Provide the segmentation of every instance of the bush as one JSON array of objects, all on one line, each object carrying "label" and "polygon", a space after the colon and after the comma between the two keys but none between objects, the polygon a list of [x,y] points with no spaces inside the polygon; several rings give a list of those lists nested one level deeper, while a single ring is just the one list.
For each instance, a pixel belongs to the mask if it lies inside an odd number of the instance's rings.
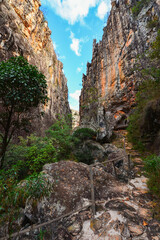
[{"label": "bush", "polygon": [[79,128],[81,129],[77,129],[73,134],[73,137],[79,139],[80,142],[82,142],[86,140],[93,139],[97,138],[96,137],[96,132],[93,130],[89,128]]},{"label": "bush", "polygon": [[145,170],[147,174],[148,180],[147,184],[149,189],[151,193],[154,197],[153,203],[154,217],[155,217],[160,220],[160,156],[153,155],[149,155],[144,161],[145,165]]},{"label": "bush", "polygon": [[19,144],[10,145],[10,147],[6,155],[4,169],[14,173],[15,177],[19,181],[34,173],[38,173],[41,171],[44,164],[56,162],[60,160],[69,159],[74,144],[73,137],[71,134],[71,128],[64,118],[61,118],[52,125],[46,132],[45,137],[38,137],[33,134],[29,136],[25,139],[22,137],[19,138],[20,140]]},{"label": "bush", "polygon": [[142,8],[150,2],[150,0],[141,0],[137,2],[136,2],[135,6],[132,8],[132,12],[134,17],[139,16],[137,15],[141,12]]},{"label": "bush", "polygon": [[153,19],[148,22],[147,27],[152,29],[155,28],[159,28],[160,24],[158,17],[157,16],[153,18]]},{"label": "bush", "polygon": [[46,196],[49,192],[49,186],[44,176],[40,172],[44,164],[56,162],[62,159],[67,159],[69,158],[74,144],[73,137],[71,134],[71,125],[70,116],[65,118],[61,118],[57,121],[46,131],[46,135],[43,137],[38,137],[33,134],[29,136],[25,139],[21,136],[19,144],[10,145],[5,157],[5,162],[3,170],[0,170],[0,212],[1,216],[0,221],[1,223],[6,221],[9,222],[9,231],[13,230],[12,229],[12,222],[17,218],[19,214],[20,208],[24,208],[26,200],[32,196],[36,201],[45,195]]},{"label": "bush", "polygon": [[148,175],[149,180],[148,181],[148,186],[153,195],[154,195],[160,199],[160,156],[152,155],[148,157],[147,157],[144,162],[145,164],[145,169]]},{"label": "bush", "polygon": [[95,146],[93,147],[91,143],[85,141],[90,140],[95,140],[96,136],[96,132],[93,130],[89,128],[79,128],[81,129],[77,129],[73,134],[74,144],[74,152],[76,159],[80,162],[82,162],[86,164],[92,164],[94,161],[93,154],[92,156],[92,151],[95,150]]},{"label": "bush", "polygon": [[[159,122],[160,104],[160,98],[159,94],[160,90],[160,29],[157,35],[156,41],[153,42],[149,51],[146,55],[145,64],[147,65],[145,66],[138,65],[138,71],[140,76],[142,80],[141,84],[139,87],[138,92],[136,96],[136,101],[137,105],[134,110],[133,114],[130,116],[129,121],[130,119],[128,130],[128,137],[131,142],[133,142],[135,148],[141,150],[145,150],[145,142],[153,143],[156,137],[159,130],[159,125],[158,120]],[[144,61],[139,61],[142,62]]]},{"label": "bush", "polygon": [[49,183],[42,174],[36,174],[32,175],[26,179],[23,183],[18,184],[18,180],[17,182],[14,178],[11,178],[11,176],[6,179],[6,172],[5,175],[3,171],[2,170],[1,172],[0,183],[0,211],[1,215],[0,220],[0,224],[7,222],[9,223],[9,233],[13,232],[12,231],[12,225],[14,221],[18,217],[20,212],[20,208],[24,208],[25,207],[25,203],[28,198],[34,198],[36,201],[44,196],[48,196],[49,194],[50,187]]},{"label": "bush", "polygon": [[57,160],[57,151],[54,145],[52,140],[47,138],[38,137],[34,135],[31,135],[25,139],[21,137],[20,139],[20,143],[17,145],[11,145],[9,150],[6,155],[6,159],[5,170],[9,169],[15,173],[16,177],[17,180],[21,180],[33,173],[39,173],[42,169],[43,165],[47,163],[56,162]]}]

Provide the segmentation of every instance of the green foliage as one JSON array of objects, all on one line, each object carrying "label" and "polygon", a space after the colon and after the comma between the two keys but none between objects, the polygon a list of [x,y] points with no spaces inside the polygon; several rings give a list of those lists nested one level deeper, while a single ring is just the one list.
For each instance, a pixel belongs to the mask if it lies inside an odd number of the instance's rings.
[{"label": "green foliage", "polygon": [[94,160],[92,155],[92,151],[96,148],[92,146],[92,144],[84,142],[87,140],[95,140],[97,135],[95,131],[89,128],[79,128],[81,129],[77,129],[73,134],[74,141],[75,145],[74,152],[76,159],[80,162],[82,162],[86,164],[92,164]]},{"label": "green foliage", "polygon": [[49,194],[50,187],[45,176],[40,173],[44,164],[56,162],[62,159],[66,159],[70,157],[71,151],[74,144],[73,138],[71,132],[70,115],[69,117],[61,118],[57,121],[46,131],[46,135],[43,137],[38,137],[34,135],[29,136],[25,139],[21,137],[19,144],[15,145],[11,145],[7,152],[5,159],[5,162],[3,170],[0,170],[0,211],[1,215],[0,220],[0,224],[4,221],[9,221],[10,228],[9,226],[10,232],[12,229],[12,224],[19,214],[20,208],[24,208],[26,200],[31,197],[34,198],[35,202],[39,199]]},{"label": "green foliage", "polygon": [[86,143],[83,143],[79,145],[77,146],[80,146],[76,149],[75,154],[75,156],[78,161],[78,162],[82,162],[89,165],[93,163],[94,163],[94,159],[93,156],[92,151],[94,151],[96,147],[89,143],[85,142]]},{"label": "green foliage", "polygon": [[154,217],[160,220],[160,156],[153,155],[149,155],[144,161],[145,165],[145,170],[147,174],[148,180],[147,184],[149,189],[151,193],[154,197],[153,206]]},{"label": "green foliage", "polygon": [[[152,44],[152,49],[150,53],[150,58],[154,60],[158,59],[159,61],[160,57],[160,30],[158,30],[157,35],[156,42],[155,40]],[[160,70],[160,69],[156,69],[159,70],[158,73],[159,73],[157,77],[160,82]]]},{"label": "green foliage", "polygon": [[12,171],[16,173],[16,176],[19,181],[20,180],[32,173],[37,173],[41,171],[44,164],[47,163],[56,162],[57,160],[57,154],[56,149],[53,144],[53,142],[51,139],[38,137],[34,135],[32,135],[26,138],[27,139],[20,138],[20,143],[17,145],[12,145],[8,151],[6,155],[6,162],[4,167],[7,169],[9,168],[14,170]]},{"label": "green foliage", "polygon": [[148,182],[148,186],[153,195],[155,195],[160,201],[160,156],[152,155],[148,157],[147,157],[144,162],[145,164],[145,169],[148,174],[148,178],[149,178]]},{"label": "green foliage", "polygon": [[159,19],[156,15],[153,19],[148,22],[147,27],[151,29],[156,28],[158,29],[160,25]]},{"label": "green foliage", "polygon": [[63,159],[69,159],[73,145],[73,136],[71,135],[70,116],[66,119],[64,118],[60,118],[46,131],[46,135],[43,137],[38,137],[32,134],[25,139],[22,137],[20,137],[20,141],[18,145],[11,145],[7,152],[5,159],[5,163],[4,168],[8,170],[9,169],[15,173],[16,173],[16,179],[20,180],[23,179],[30,174],[34,173],[38,173],[41,171],[44,164],[56,162]]},{"label": "green foliage", "polygon": [[136,3],[132,9],[132,12],[134,17],[138,16],[138,15],[141,11],[144,6],[148,4],[151,0],[141,0],[137,2]]},{"label": "green foliage", "polygon": [[159,31],[156,39],[151,46],[150,50],[147,54],[146,62],[148,62],[145,67],[138,66],[138,68],[140,75],[143,80],[139,88],[137,93],[136,98],[137,105],[133,113],[130,117],[130,121],[128,129],[128,134],[129,140],[133,142],[135,147],[141,151],[145,149],[145,143],[149,137],[151,141],[155,139],[154,138],[157,130],[156,124],[150,111],[154,112],[158,111],[157,103],[159,99],[160,85],[160,31]]},{"label": "green foliage", "polygon": [[88,106],[92,106],[93,105],[95,107],[99,100],[99,98],[98,89],[96,87],[90,86],[85,90],[86,96],[85,101],[85,105],[80,106],[83,107],[81,108],[87,110]]},{"label": "green foliage", "polygon": [[73,137],[77,138],[81,142],[86,141],[84,140],[95,139],[96,137],[96,132],[93,130],[89,128],[81,128],[77,129],[73,134]]},{"label": "green foliage", "polygon": [[71,134],[71,115],[69,115],[66,117],[60,118],[50,127],[48,131],[46,131],[46,135],[48,139],[52,140],[52,142],[56,149],[57,153],[57,160],[66,159],[68,159],[71,153],[71,151],[73,147],[73,137]]},{"label": "green foliage", "polygon": [[21,129],[26,130],[26,125],[29,123],[30,117],[28,117],[26,113],[34,107],[36,107],[40,104],[44,104],[48,101],[47,92],[47,84],[44,75],[38,71],[36,67],[29,64],[25,58],[21,57],[14,57],[8,60],[9,61],[4,61],[0,62],[0,96],[1,106],[0,121],[1,133],[0,137],[2,138],[1,150],[0,155],[1,158],[0,167],[3,167],[4,157],[7,147],[12,137],[15,132]]},{"label": "green foliage", "polygon": [[36,174],[32,175],[25,180],[24,182],[18,183],[18,181],[14,179],[14,178],[9,171],[8,177],[7,175],[2,169],[0,172],[1,173],[0,182],[0,211],[1,215],[0,220],[0,224],[1,224],[5,221],[9,221],[9,232],[13,231],[12,230],[12,226],[13,222],[18,216],[20,212],[20,208],[24,208],[26,200],[29,198],[35,199],[36,201],[41,198],[49,195],[50,185],[49,183],[43,174]]}]

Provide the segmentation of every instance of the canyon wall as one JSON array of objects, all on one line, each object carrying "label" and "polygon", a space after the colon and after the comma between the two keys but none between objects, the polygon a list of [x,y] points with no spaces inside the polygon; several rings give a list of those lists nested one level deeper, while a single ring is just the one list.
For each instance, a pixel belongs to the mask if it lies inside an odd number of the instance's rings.
[{"label": "canyon wall", "polygon": [[[35,119],[33,125],[37,127],[38,131],[42,130],[47,127],[57,118],[57,114],[70,114],[71,112],[69,106],[68,99],[68,95],[67,80],[63,72],[63,65],[57,58],[50,35],[51,35],[51,31],[48,27],[47,21],[45,21],[45,18],[39,8],[41,4],[39,0],[1,0],[0,3],[0,61],[8,59],[13,56],[22,55],[28,60],[30,64],[36,65],[38,68],[46,77],[48,88],[48,96],[50,100],[46,106],[42,109],[36,110],[34,114]],[[40,110],[42,110],[45,112],[44,117],[38,117]]]},{"label": "canyon wall", "polygon": [[107,25],[104,29],[102,40],[98,44],[95,39],[93,42],[93,54],[91,62],[87,64],[87,73],[82,78],[83,86],[80,98],[80,119],[81,125],[90,124],[94,125],[98,130],[100,139],[106,138],[108,141],[112,134],[112,130],[115,128],[122,128],[127,126],[127,119],[129,114],[135,105],[135,96],[137,89],[140,80],[134,67],[137,60],[137,56],[145,52],[149,47],[151,42],[155,39],[157,32],[156,28],[148,28],[148,24],[151,20],[160,19],[160,1],[158,0],[152,1],[142,9],[137,17],[133,17],[132,8],[136,1],[134,0],[120,0],[118,1],[112,0],[112,8],[108,20]]}]

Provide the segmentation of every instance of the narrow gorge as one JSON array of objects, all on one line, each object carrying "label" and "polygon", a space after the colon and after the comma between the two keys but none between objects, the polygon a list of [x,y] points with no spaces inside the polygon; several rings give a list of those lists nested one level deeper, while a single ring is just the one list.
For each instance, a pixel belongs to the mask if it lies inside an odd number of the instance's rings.
[{"label": "narrow gorge", "polygon": [[[30,1],[26,0],[22,1],[16,0],[11,0],[9,1],[1,1],[0,4],[0,60],[6,60],[14,56],[24,56],[28,60],[30,64],[37,66],[40,71],[45,75],[47,81],[49,102],[44,108],[44,109],[40,109],[33,112],[34,120],[32,124],[33,128],[37,131],[43,133],[46,128],[50,126],[57,119],[57,115],[66,115],[71,113],[68,101],[68,93],[67,80],[63,72],[63,65],[58,59],[54,50],[53,44],[50,36],[51,32],[46,21],[42,12],[39,8],[41,4],[39,0],[34,0]],[[45,113],[44,117],[40,117],[40,111],[43,110]]]},{"label": "narrow gorge", "polygon": [[[51,38],[51,31],[40,8],[41,4],[39,0],[0,0],[0,64],[12,57],[22,56],[31,64],[37,67],[40,72],[44,74],[47,84],[48,103],[32,109],[31,128],[24,136],[20,132],[9,143],[6,150],[3,166],[0,166],[0,240],[134,240],[160,240],[160,129],[160,18],[160,0],[111,0],[111,8],[107,22],[103,30],[102,40],[98,42],[94,38],[91,63],[87,62],[87,73],[83,74],[81,94],[79,100],[80,107],[79,112],[69,107],[67,80],[63,70],[63,64],[58,59]],[[79,41],[71,31],[70,40]],[[59,6],[63,6],[63,1],[59,1]],[[80,39],[79,44],[86,41]],[[80,56],[78,49],[76,56]],[[73,118],[71,124],[70,114]],[[41,111],[45,112],[42,116]]]},{"label": "narrow gorge", "polygon": [[[135,96],[141,80],[136,69],[136,65],[138,60],[137,56],[142,56],[149,48],[149,47],[156,37],[157,31],[155,27],[149,29],[148,24],[155,19],[159,19],[160,15],[159,5],[159,1],[150,1],[140,12],[138,16],[133,16],[132,11],[136,1],[127,0],[125,1],[116,1],[112,0],[112,8],[107,22],[107,26],[103,28],[103,36],[101,41],[97,43],[95,38],[93,42],[93,54],[91,63],[87,63],[87,73],[83,77],[82,82],[83,86],[80,98],[80,121],[82,125],[89,124],[95,126],[95,128],[99,129],[99,137],[101,140],[106,139],[108,142],[112,136],[114,128],[119,129],[126,128],[128,125],[128,117],[135,106]],[[141,60],[143,63],[145,66],[145,61]]]}]

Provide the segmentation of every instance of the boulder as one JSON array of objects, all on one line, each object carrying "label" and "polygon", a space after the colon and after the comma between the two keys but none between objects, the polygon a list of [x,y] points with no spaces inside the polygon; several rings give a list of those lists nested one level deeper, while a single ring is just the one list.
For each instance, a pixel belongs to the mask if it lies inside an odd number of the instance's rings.
[{"label": "boulder", "polygon": [[99,143],[95,141],[91,140],[87,140],[78,146],[78,148],[74,151],[76,158],[77,156],[78,161],[83,162],[87,164],[91,164],[97,161],[99,161],[100,162],[104,160],[105,156],[105,150],[103,146]]},{"label": "boulder", "polygon": [[[49,181],[50,187],[50,196],[40,199],[35,206],[34,199],[29,199],[26,204],[24,212],[28,219],[33,222],[43,222],[55,218],[89,204],[91,199],[91,189],[90,174],[90,170],[88,165],[82,163],[78,163],[70,161],[61,161],[61,162],[50,164],[46,164],[43,168],[44,178]],[[93,168],[93,175],[95,194],[96,199],[98,199],[109,194],[109,190],[112,185],[110,181],[114,179],[110,174],[106,173],[103,169],[99,168]]]},{"label": "boulder", "polygon": [[[131,170],[129,174],[128,161],[128,156],[126,154],[125,150],[121,148],[118,148],[114,145],[106,143],[103,146],[105,150],[105,154],[110,162],[110,160],[112,160],[116,159],[118,160],[114,161],[114,165],[116,169],[117,175],[118,176],[124,180],[127,180],[128,178],[128,174],[133,175],[133,173]],[[107,164],[107,166],[103,169],[106,171],[112,174],[112,175],[115,174],[113,167],[113,163],[111,162]],[[132,161],[130,161],[130,162],[130,166],[132,169],[133,165]]]},{"label": "boulder", "polygon": [[103,141],[108,142],[110,141],[113,134],[113,130],[115,126],[115,121],[114,117],[112,113],[108,111],[109,112],[105,112],[103,107],[100,107],[98,110],[98,117],[99,121],[98,132],[97,137],[98,141],[102,141],[103,143]]}]

